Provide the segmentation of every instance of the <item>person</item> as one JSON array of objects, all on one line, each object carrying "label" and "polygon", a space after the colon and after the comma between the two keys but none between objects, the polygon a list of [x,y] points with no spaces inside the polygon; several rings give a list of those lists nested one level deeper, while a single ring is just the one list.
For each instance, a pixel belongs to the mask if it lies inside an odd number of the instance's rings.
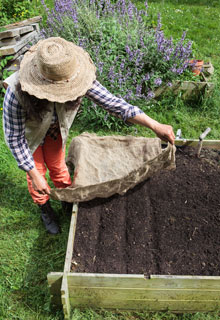
[{"label": "person", "polygon": [[[146,115],[142,110],[113,95],[96,79],[96,68],[88,53],[83,49],[73,43],[59,37],[53,37],[46,39],[40,40],[26,52],[21,62],[20,69],[5,81],[7,88],[4,99],[3,108],[3,128],[6,142],[19,167],[27,173],[27,183],[29,192],[34,202],[39,206],[41,213],[41,218],[47,231],[52,234],[58,234],[60,230],[56,215],[50,204],[50,188],[45,177],[47,170],[53,183],[56,188],[64,188],[70,186],[72,182],[65,161],[65,147],[68,133],[76,115],[83,97],[87,97],[95,103],[123,120],[149,128],[160,138],[173,144],[175,137],[172,126],[160,123]],[[62,203],[63,207],[67,206],[66,202]]]}]

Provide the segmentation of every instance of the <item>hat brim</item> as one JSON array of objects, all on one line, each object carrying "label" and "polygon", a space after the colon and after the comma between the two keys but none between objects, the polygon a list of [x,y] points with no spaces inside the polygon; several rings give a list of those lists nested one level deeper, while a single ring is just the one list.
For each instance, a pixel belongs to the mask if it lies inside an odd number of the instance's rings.
[{"label": "hat brim", "polygon": [[72,46],[73,54],[75,55],[77,72],[75,74],[72,78],[64,81],[53,81],[45,79],[42,74],[41,74],[36,61],[36,52],[39,42],[37,44],[30,48],[30,50],[25,54],[20,66],[20,81],[22,90],[27,92],[32,95],[40,99],[46,99],[53,102],[64,103],[68,101],[73,101],[80,97],[85,95],[88,90],[92,87],[92,84],[96,78],[96,68],[91,59],[88,53],[80,47],[72,43],[69,44]]}]

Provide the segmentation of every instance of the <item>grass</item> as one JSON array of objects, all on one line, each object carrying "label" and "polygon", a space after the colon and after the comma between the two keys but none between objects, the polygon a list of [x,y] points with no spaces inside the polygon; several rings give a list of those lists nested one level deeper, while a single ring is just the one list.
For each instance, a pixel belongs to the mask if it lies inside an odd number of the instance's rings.
[{"label": "grass", "polygon": [[[69,225],[69,219],[61,214],[60,204],[53,200],[53,205],[60,214],[62,233],[57,236],[46,235],[39,217],[38,209],[32,202],[27,190],[25,173],[17,169],[16,164],[5,144],[2,131],[2,122],[0,118],[0,251],[1,266],[0,271],[0,320],[58,320],[63,319],[62,312],[51,309],[46,277],[49,271],[62,271],[66,249]],[[179,38],[184,30],[188,30],[188,38],[194,41],[193,47],[196,57],[211,61],[214,65],[217,90],[212,98],[201,102],[187,103],[178,98],[168,97],[162,101],[156,101],[152,107],[144,109],[148,114],[159,121],[172,124],[175,131],[180,127],[185,138],[197,138],[204,129],[209,126],[212,130],[208,137],[212,139],[219,139],[219,114],[220,98],[219,89],[220,61],[219,21],[220,15],[219,1],[191,0],[169,0],[165,1],[149,1],[149,13],[153,24],[156,20],[157,12],[161,12],[165,35],[171,35],[175,38]],[[92,310],[81,311],[77,309],[73,311],[72,320],[113,319],[126,320],[144,319],[159,320],[216,320],[220,318],[218,313],[204,313],[176,315],[168,313],[130,313],[102,312],[98,313]],[[69,143],[72,137],[80,133],[85,129],[80,121],[76,121],[73,127],[68,142]],[[138,135],[153,136],[149,130],[138,128]],[[134,133],[133,129],[124,128],[121,134]],[[112,134],[113,132],[97,130],[98,134]],[[143,0],[137,6],[143,6]],[[140,105],[145,108],[143,101]]]},{"label": "grass", "polygon": [[[175,132],[178,128],[182,129],[183,136],[186,138],[198,138],[201,133],[209,126],[212,130],[207,138],[212,139],[219,139],[220,124],[218,118],[220,103],[220,82],[219,78],[220,74],[220,39],[219,35],[220,29],[219,23],[220,13],[220,5],[219,1],[214,1],[196,0],[192,1],[188,0],[175,0],[163,1],[153,0],[148,2],[149,6],[149,14],[152,24],[156,24],[158,11],[161,13],[162,21],[164,32],[167,37],[171,36],[175,39],[180,38],[185,29],[187,32],[187,38],[193,41],[193,51],[195,58],[207,61],[211,61],[215,70],[214,80],[216,87],[214,94],[210,99],[205,99],[202,101],[184,102],[180,99],[175,100],[171,98],[165,99],[162,104],[159,102],[147,112],[149,115],[163,122],[172,124]],[[144,4],[140,0],[137,5],[140,9]]]}]

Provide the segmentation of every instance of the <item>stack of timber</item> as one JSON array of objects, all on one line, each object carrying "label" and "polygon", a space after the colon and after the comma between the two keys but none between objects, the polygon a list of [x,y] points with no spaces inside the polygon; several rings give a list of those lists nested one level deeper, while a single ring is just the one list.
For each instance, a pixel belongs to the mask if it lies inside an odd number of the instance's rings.
[{"label": "stack of timber", "polygon": [[[7,57],[13,57],[8,60],[8,64],[4,67],[9,71],[15,71],[19,69],[20,63],[22,59],[25,52],[34,44],[39,40],[40,36],[40,29],[39,24],[42,19],[40,15],[32,18],[1,27],[3,30],[0,34],[0,62]],[[0,85],[1,88],[1,82]]]}]

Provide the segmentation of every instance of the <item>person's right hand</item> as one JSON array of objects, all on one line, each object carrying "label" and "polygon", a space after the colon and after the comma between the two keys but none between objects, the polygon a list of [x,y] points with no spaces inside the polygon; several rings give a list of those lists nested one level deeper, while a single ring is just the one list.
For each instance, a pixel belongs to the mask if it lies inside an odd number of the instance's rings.
[{"label": "person's right hand", "polygon": [[34,168],[28,172],[29,175],[32,181],[32,185],[34,190],[41,194],[50,194],[50,188],[45,179],[39,172],[36,168]]},{"label": "person's right hand", "polygon": [[166,142],[171,142],[169,143],[174,144],[175,138],[175,134],[174,134],[172,126],[164,124],[158,123],[155,127],[154,131],[160,139]]}]

